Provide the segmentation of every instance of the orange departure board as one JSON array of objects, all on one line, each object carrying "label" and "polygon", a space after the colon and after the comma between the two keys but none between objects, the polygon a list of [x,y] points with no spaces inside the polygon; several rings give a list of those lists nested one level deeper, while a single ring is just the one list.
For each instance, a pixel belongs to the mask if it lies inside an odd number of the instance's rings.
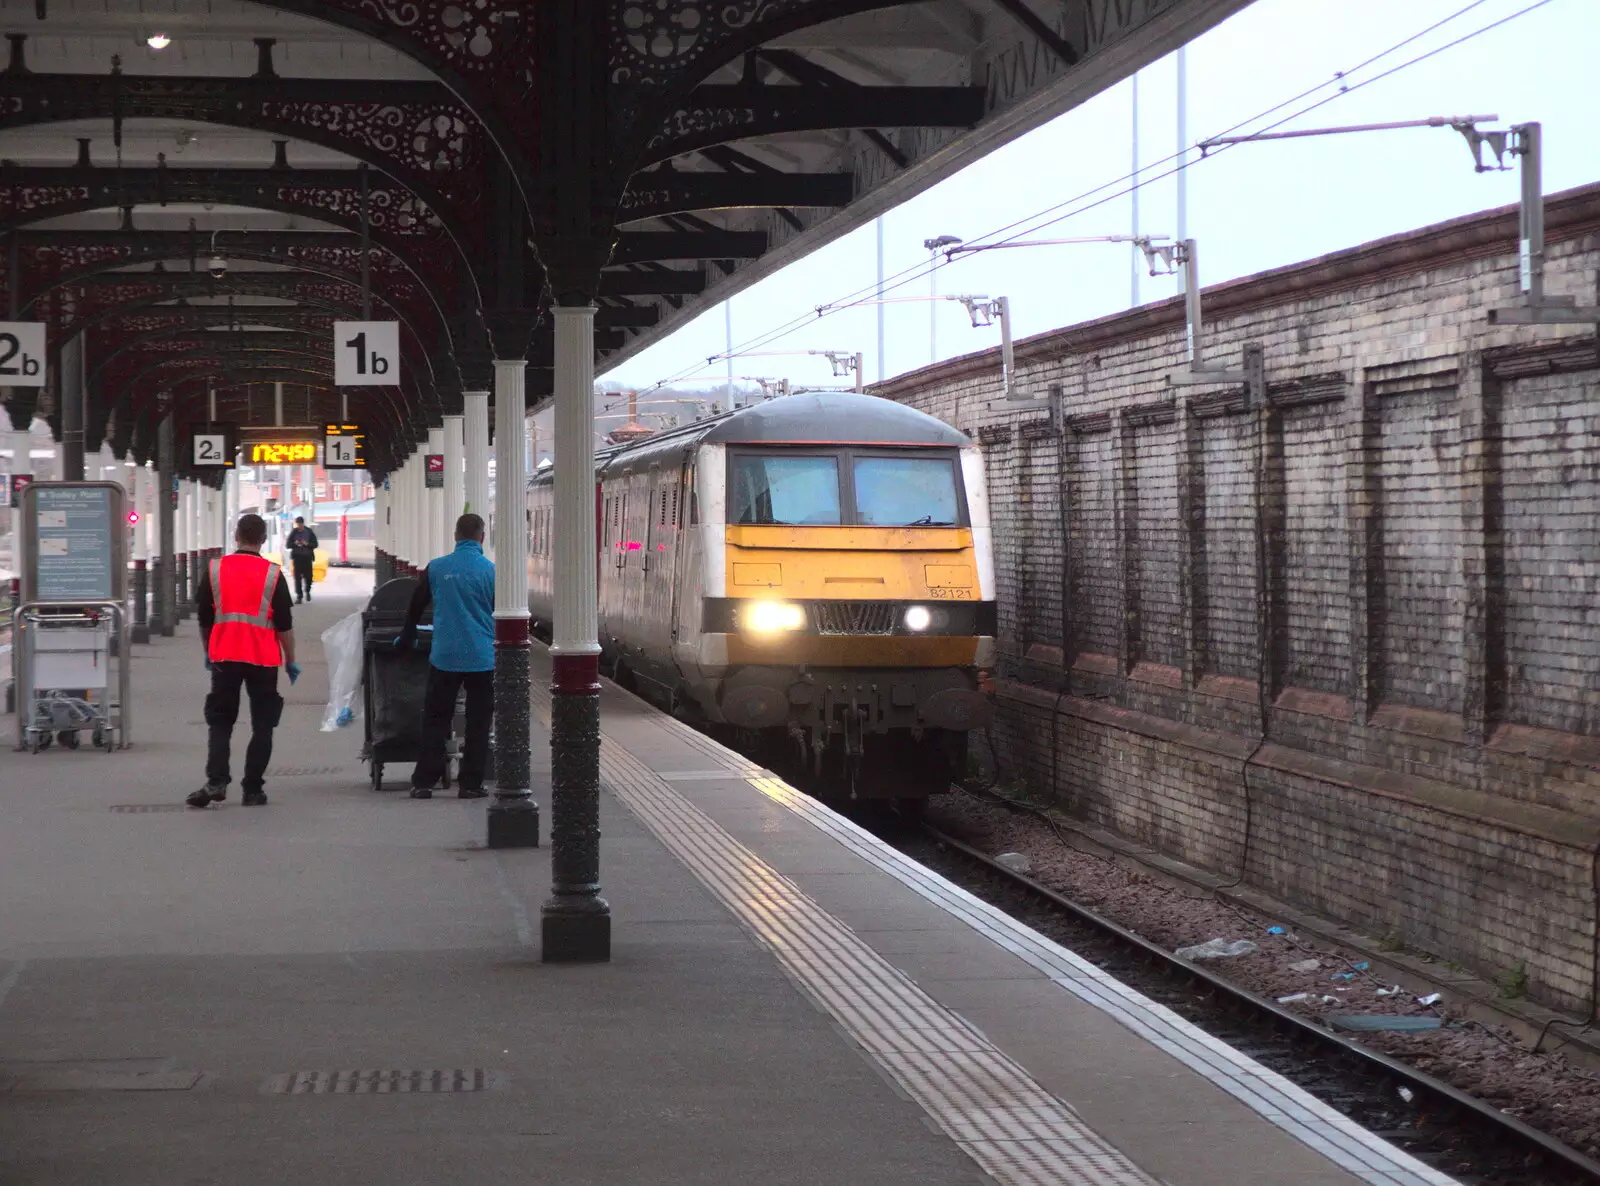
[{"label": "orange departure board", "polygon": [[318,458],[318,446],[314,441],[293,442],[257,442],[250,445],[250,459],[252,464],[265,465],[315,464]]}]

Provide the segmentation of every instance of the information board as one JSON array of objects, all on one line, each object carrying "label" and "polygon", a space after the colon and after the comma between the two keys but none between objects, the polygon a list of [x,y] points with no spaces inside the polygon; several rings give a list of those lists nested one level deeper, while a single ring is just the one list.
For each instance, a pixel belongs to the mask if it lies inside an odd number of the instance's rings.
[{"label": "information board", "polygon": [[425,488],[431,489],[444,488],[444,470],[445,460],[443,454],[425,454]]},{"label": "information board", "polygon": [[324,469],[343,469],[364,468],[366,463],[364,451],[364,435],[360,425],[327,423],[324,429]]},{"label": "information board", "polygon": [[235,468],[238,450],[238,429],[236,424],[230,423],[195,424],[190,430],[189,437],[188,459],[191,467],[197,469],[228,469]]},{"label": "information board", "polygon": [[0,386],[44,387],[46,383],[46,362],[47,336],[45,322],[0,322]]},{"label": "information board", "polygon": [[124,600],[126,568],[123,552],[123,490],[115,483],[43,482],[30,485],[21,502],[26,538],[22,579],[22,600],[77,604]]},{"label": "information board", "polygon": [[372,322],[336,321],[334,327],[335,386],[396,385],[400,384],[399,323],[395,321]]}]

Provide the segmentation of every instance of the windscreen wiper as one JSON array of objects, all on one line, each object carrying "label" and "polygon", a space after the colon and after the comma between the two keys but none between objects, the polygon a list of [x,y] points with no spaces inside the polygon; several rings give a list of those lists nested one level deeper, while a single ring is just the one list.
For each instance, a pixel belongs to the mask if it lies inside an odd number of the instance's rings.
[{"label": "windscreen wiper", "polygon": [[919,519],[909,523],[905,526],[949,526],[954,525],[953,521],[938,520],[934,520],[930,514]]}]

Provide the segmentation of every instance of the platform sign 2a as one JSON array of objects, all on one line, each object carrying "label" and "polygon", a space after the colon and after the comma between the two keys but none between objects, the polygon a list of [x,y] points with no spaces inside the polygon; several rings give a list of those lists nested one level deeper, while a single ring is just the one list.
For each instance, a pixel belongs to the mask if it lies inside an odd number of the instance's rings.
[{"label": "platform sign 2a", "polygon": [[323,455],[325,470],[365,468],[364,434],[360,426],[355,424],[326,423]]},{"label": "platform sign 2a", "polygon": [[47,347],[46,328],[44,322],[18,322],[0,321],[0,386],[42,387],[46,386],[46,367],[45,363]]},{"label": "platform sign 2a", "polygon": [[197,424],[190,429],[187,456],[191,468],[209,470],[235,468],[238,450],[238,425],[231,423]]},{"label": "platform sign 2a", "polygon": [[443,454],[426,454],[424,458],[425,462],[425,488],[432,489],[442,489],[444,485],[445,458]]},{"label": "platform sign 2a", "polygon": [[400,384],[399,324],[395,321],[335,321],[334,329],[335,386],[388,386]]}]

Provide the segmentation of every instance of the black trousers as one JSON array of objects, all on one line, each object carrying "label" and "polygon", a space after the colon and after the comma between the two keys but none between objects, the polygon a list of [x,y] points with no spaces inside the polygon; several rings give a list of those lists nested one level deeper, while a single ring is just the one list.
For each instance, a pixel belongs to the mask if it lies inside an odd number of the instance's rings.
[{"label": "black trousers", "polygon": [[245,792],[260,791],[264,785],[264,775],[272,753],[273,731],[280,719],[284,701],[277,691],[278,668],[247,663],[226,661],[213,664],[211,692],[206,697],[204,715],[209,728],[206,782],[212,786],[226,786],[230,781],[231,738],[240,707],[241,691],[247,693],[250,707],[251,735],[246,752],[241,787]]},{"label": "black trousers", "polygon": [[453,672],[430,667],[425,699],[419,758],[413,773],[412,784],[414,788],[432,788],[444,774],[446,741],[449,734],[459,689],[466,688],[465,720],[465,744],[460,766],[460,787],[467,789],[482,789],[484,781],[493,711],[493,671]]},{"label": "black trousers", "polygon": [[294,589],[297,600],[310,597],[314,580],[314,557],[291,556],[294,581]]}]

